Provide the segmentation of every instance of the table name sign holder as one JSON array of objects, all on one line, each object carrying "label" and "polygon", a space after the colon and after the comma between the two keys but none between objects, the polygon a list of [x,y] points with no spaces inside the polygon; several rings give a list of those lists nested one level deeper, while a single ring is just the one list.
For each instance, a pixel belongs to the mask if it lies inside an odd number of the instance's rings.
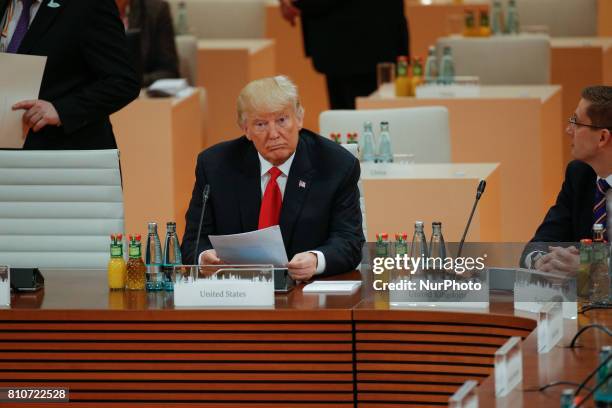
[{"label": "table name sign holder", "polygon": [[394,308],[440,309],[459,310],[488,310],[490,298],[489,289],[489,272],[486,268],[480,271],[475,270],[466,275],[440,270],[422,270],[412,274],[408,271],[402,270],[393,270],[389,272],[389,307]]},{"label": "table name sign holder", "polygon": [[448,408],[478,408],[479,399],[478,398],[478,382],[474,380],[467,380],[449,399]]},{"label": "table name sign holder", "polygon": [[173,271],[174,293],[174,307],[274,307],[274,267],[270,265],[182,265],[175,266]]},{"label": "table name sign holder", "polygon": [[0,308],[10,307],[10,267],[6,265],[0,265]]},{"label": "table name sign holder", "polygon": [[538,315],[537,338],[537,347],[538,353],[547,353],[563,338],[563,323],[562,302],[556,301],[558,302],[549,302],[543,305]]},{"label": "table name sign holder", "polygon": [[527,269],[520,268],[515,271],[514,294],[514,309],[534,313],[539,313],[543,306],[550,302],[561,302],[563,318],[568,319],[577,319],[576,279],[562,274],[550,273]]},{"label": "table name sign holder", "polygon": [[504,397],[509,394],[518,384],[522,382],[523,375],[522,358],[522,351],[521,338],[516,336],[510,338],[506,343],[495,352],[494,359],[495,391],[496,398]]},{"label": "table name sign holder", "polygon": [[480,82],[480,78],[477,76],[455,76],[452,84],[432,83],[420,85],[415,90],[416,98],[423,99],[450,98],[479,98],[481,93]]}]

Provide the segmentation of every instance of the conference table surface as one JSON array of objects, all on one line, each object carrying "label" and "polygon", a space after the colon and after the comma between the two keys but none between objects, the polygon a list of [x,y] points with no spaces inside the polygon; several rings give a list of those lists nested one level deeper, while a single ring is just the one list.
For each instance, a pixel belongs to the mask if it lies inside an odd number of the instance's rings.
[{"label": "conference table surface", "polygon": [[[547,354],[537,354],[536,315],[515,310],[510,293],[492,293],[489,310],[430,310],[390,307],[387,294],[372,289],[372,273],[355,271],[326,279],[364,280],[361,289],[350,295],[303,293],[301,284],[287,294],[276,294],[273,308],[174,308],[172,292],[108,291],[105,271],[43,270],[46,285],[42,291],[13,295],[11,309],[0,309],[0,386],[69,387],[72,401],[81,406],[173,406],[238,407],[368,407],[445,406],[450,395],[468,378],[479,381],[480,407],[558,407],[560,392],[568,386],[557,386],[540,393],[538,387],[556,381],[581,382],[597,364],[599,348],[612,344],[609,337],[597,329],[584,332],[574,350],[566,347],[580,327],[594,323],[610,326],[610,311],[594,309],[565,322],[563,340]],[[495,399],[492,354],[511,336],[523,337],[523,382],[505,398]],[[19,403],[21,407],[46,405]]]}]

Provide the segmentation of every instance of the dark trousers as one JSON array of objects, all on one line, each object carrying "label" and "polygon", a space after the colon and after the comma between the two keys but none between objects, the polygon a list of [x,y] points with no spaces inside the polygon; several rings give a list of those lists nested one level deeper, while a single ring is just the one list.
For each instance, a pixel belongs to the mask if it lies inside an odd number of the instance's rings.
[{"label": "dark trousers", "polygon": [[328,93],[330,104],[330,109],[355,109],[355,98],[359,96],[367,96],[374,92],[377,88],[376,70],[372,72],[364,74],[332,75],[326,75],[326,80]]}]

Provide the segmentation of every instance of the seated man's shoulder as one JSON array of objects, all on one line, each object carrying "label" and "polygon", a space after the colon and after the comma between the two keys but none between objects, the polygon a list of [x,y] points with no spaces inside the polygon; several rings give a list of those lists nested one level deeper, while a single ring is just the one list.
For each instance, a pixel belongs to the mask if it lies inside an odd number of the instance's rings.
[{"label": "seated man's shoulder", "polygon": [[243,156],[250,143],[247,138],[243,136],[236,139],[231,140],[218,143],[202,151],[198,156],[198,162],[202,161],[206,163],[224,163],[235,160],[240,160]]},{"label": "seated man's shoulder", "polygon": [[582,161],[578,160],[574,160],[567,164],[565,177],[569,180],[588,180],[596,178],[596,174],[592,167],[586,163]]}]

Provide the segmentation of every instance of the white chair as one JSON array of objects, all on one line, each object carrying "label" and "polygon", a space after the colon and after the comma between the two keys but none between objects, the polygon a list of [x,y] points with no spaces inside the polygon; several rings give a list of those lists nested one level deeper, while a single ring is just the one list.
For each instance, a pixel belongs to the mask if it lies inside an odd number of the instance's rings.
[{"label": "white chair", "polygon": [[117,150],[75,151],[0,151],[0,263],[16,267],[73,268],[105,268],[109,258],[109,234],[124,231],[124,216],[122,190]]},{"label": "white chair", "polygon": [[361,138],[363,130],[363,123],[370,120],[374,127],[374,133],[378,136],[380,122],[385,121],[389,122],[392,146],[394,153],[403,154],[414,154],[414,160],[418,163],[451,163],[451,150],[448,111],[446,107],[417,107],[412,108],[361,110],[331,110],[322,112],[319,117],[319,123],[320,133],[328,138],[331,133],[338,133],[357,132]]},{"label": "white chair", "polygon": [[443,49],[446,45],[451,46],[455,69],[455,74],[459,76],[479,76],[481,85],[523,85],[550,84],[550,61],[551,57],[550,44],[550,39],[547,35],[522,34],[518,35],[493,36],[488,38],[446,37],[440,38],[437,43],[438,55],[440,60]]},{"label": "white chair", "polygon": [[199,39],[244,39],[265,38],[265,16],[266,0],[169,0],[173,16],[177,16],[178,4],[184,1],[186,6],[188,23],[192,33]]},{"label": "white chair", "polygon": [[547,26],[551,36],[556,37],[590,37],[597,36],[597,0],[517,0],[517,6],[521,27],[530,26]]}]

